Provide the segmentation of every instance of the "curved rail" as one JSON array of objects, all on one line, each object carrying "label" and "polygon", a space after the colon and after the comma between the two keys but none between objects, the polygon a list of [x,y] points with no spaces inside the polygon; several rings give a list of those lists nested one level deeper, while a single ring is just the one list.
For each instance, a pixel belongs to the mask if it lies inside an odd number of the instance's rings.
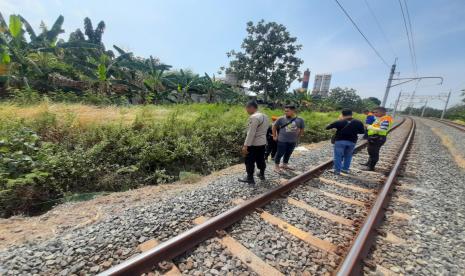
[{"label": "curved rail", "polygon": [[413,140],[415,132],[415,122],[412,118],[412,127],[397,158],[394,166],[384,184],[363,225],[360,230],[343,262],[339,268],[337,275],[343,276],[350,275],[361,275],[363,259],[365,257],[369,250],[375,234],[374,231],[384,215],[386,206],[389,201],[391,193],[394,187],[394,183],[407,152]]},{"label": "curved rail", "polygon": [[[308,181],[313,178],[320,175],[324,170],[332,166],[333,159],[324,162],[304,173],[290,179],[284,185],[274,188],[230,209],[187,231],[162,243],[154,248],[136,256],[99,274],[103,276],[110,275],[139,275],[152,269],[157,263],[168,260],[180,255],[209,238],[213,236],[220,230],[224,229],[233,224],[252,212],[293,189],[297,186]],[[367,142],[363,141],[354,149],[359,150],[366,146]],[[393,127],[391,131],[397,128],[405,122],[405,117],[401,122]]]},{"label": "curved rail", "polygon": [[433,118],[429,118],[435,121],[440,122],[446,125],[453,127],[457,129],[465,132],[465,125],[459,124],[448,120]]}]

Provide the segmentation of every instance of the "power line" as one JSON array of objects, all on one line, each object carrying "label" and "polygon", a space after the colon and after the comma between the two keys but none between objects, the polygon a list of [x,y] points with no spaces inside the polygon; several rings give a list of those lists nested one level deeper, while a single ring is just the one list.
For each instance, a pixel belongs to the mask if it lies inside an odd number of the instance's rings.
[{"label": "power line", "polygon": [[418,67],[417,63],[416,50],[414,41],[414,37],[412,25],[410,17],[410,15],[408,7],[406,0],[403,0],[405,5],[408,22],[409,23],[411,40],[413,53],[415,64],[416,75],[418,75]]},{"label": "power line", "polygon": [[377,17],[370,5],[369,6],[368,0],[364,0],[365,3],[367,7],[375,21],[378,27],[378,28],[382,34],[384,39],[388,45],[394,56],[397,56],[397,53],[395,52],[393,47],[388,38]]},{"label": "power line", "polygon": [[338,0],[336,0],[334,1],[338,4],[341,9],[349,19],[368,44],[373,50],[376,54],[387,67],[389,67],[389,65],[376,49],[368,39],[363,33],[351,17],[348,13],[343,7]]},{"label": "power line", "polygon": [[400,5],[403,21],[407,37],[408,41],[409,50],[412,66],[413,72],[414,70],[415,75],[417,75],[416,63],[414,57],[414,53],[412,47],[409,30],[406,19],[403,6],[401,0],[398,0],[398,1]]}]

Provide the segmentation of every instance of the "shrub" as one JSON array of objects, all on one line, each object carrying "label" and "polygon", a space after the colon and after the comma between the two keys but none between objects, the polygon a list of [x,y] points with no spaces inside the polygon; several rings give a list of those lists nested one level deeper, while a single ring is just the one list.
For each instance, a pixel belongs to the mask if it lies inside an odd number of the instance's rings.
[{"label": "shrub", "polygon": [[[9,216],[18,212],[32,214],[45,209],[71,195],[110,191],[119,191],[136,188],[145,185],[152,185],[169,182],[186,177],[186,172],[192,175],[201,175],[240,162],[239,149],[244,140],[247,115],[241,106],[233,106],[222,104],[206,104],[159,106],[117,107],[101,107],[50,103],[45,100],[39,105],[28,106],[16,105],[3,105],[0,112],[0,216]],[[299,114],[306,122],[306,131],[302,142],[314,142],[329,138],[331,132],[324,130],[324,126],[337,117],[338,113],[323,113],[304,111]],[[269,115],[281,115],[283,111],[275,110],[264,110]]]}]

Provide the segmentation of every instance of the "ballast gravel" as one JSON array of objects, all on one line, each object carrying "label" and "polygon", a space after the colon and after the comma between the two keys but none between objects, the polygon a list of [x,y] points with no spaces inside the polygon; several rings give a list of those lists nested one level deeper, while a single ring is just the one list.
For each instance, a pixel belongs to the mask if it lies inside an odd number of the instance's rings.
[{"label": "ballast gravel", "polygon": [[[0,275],[32,275],[36,274],[65,275],[77,273],[94,275],[139,253],[138,245],[150,239],[156,239],[162,242],[183,232],[193,227],[192,221],[199,216],[214,216],[232,207],[232,200],[240,198],[247,199],[279,185],[279,179],[283,177],[271,171],[273,163],[269,162],[266,175],[268,180],[264,182],[257,180],[257,185],[252,187],[236,180],[244,175],[235,173],[222,176],[206,186],[197,190],[183,193],[165,200],[154,202],[149,202],[144,206],[131,208],[91,225],[72,231],[65,231],[58,236],[39,242],[29,242],[19,245],[10,247],[0,252]],[[328,142],[323,142],[323,146],[307,150],[297,151],[291,159],[291,166],[303,171],[331,157],[332,151],[332,145]]]},{"label": "ballast gravel", "polygon": [[[10,247],[0,253],[0,275],[95,275],[139,253],[138,245],[150,239],[155,239],[161,242],[177,235],[193,227],[192,221],[199,216],[214,216],[232,207],[232,199],[250,198],[280,184],[279,179],[293,177],[293,172],[286,176],[280,176],[272,172],[272,163],[268,163],[267,174],[268,181],[258,181],[255,187],[236,181],[242,174],[234,173],[220,177],[213,181],[209,185],[194,191],[186,192],[165,200],[152,202],[148,201],[145,206],[131,208],[93,224],[71,231],[66,230],[58,236],[39,242],[33,241]],[[309,273],[323,274],[335,269],[339,257],[322,252],[258,219],[256,214],[248,217],[239,223],[238,227],[233,227],[232,233],[257,255],[267,260],[269,264],[279,269],[286,274],[298,271],[305,267]],[[229,274],[236,269],[246,275],[253,275],[241,262],[232,257],[221,247],[217,248],[216,243],[211,242],[206,246],[213,244],[210,251],[202,252],[202,246],[194,250],[192,256],[181,257],[176,260],[185,275],[193,273],[201,275]],[[298,189],[290,194],[299,199],[306,200],[320,208],[337,213],[348,218],[360,217],[364,215],[363,208],[353,207],[325,199],[321,195],[313,194],[310,201],[308,191]],[[297,171],[304,171],[332,157],[332,145],[327,141],[322,147],[297,151],[291,160],[291,164]],[[215,263],[219,259],[228,269],[212,266],[209,271],[201,268],[209,255]],[[245,233],[243,226],[256,234]],[[292,210],[288,211],[288,216],[292,216]]]},{"label": "ballast gravel", "polygon": [[[414,189],[410,192],[404,192],[398,188],[394,194],[393,203],[388,207],[394,211],[406,213],[411,216],[411,220],[399,220],[391,217],[382,224],[380,228],[384,231],[393,233],[406,241],[399,244],[394,244],[378,236],[375,246],[369,258],[373,262],[395,273],[407,275],[465,275],[465,170],[458,166],[449,152],[431,128],[438,128],[452,141],[454,146],[459,150],[458,154],[465,156],[465,151],[463,147],[465,139],[465,133],[439,123],[424,119],[417,119],[417,130],[412,149],[407,161],[410,173],[416,172],[414,177],[400,178],[400,183]],[[398,194],[410,200],[409,204],[397,204],[396,198]],[[365,268],[366,274],[374,275],[378,273]]]}]

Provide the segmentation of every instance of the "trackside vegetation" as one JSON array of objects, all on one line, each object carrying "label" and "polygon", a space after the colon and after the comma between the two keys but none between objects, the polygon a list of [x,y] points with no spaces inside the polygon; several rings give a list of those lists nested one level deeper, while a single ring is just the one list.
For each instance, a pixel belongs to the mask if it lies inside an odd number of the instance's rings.
[{"label": "trackside vegetation", "polygon": [[[3,157],[0,161],[0,216],[5,217],[20,213],[32,214],[46,210],[63,199],[74,195],[106,191],[120,191],[177,180],[182,174],[189,173],[203,174],[240,162],[239,150],[245,135],[245,124],[247,117],[242,106],[221,104],[200,104],[157,106],[97,106],[77,104],[55,104],[44,101],[34,105],[21,105],[9,103],[0,103],[0,151]],[[299,113],[305,120],[308,127],[301,142],[314,142],[329,138],[331,133],[324,130],[324,126],[338,116],[337,112],[324,113],[305,111]],[[265,109],[268,115],[281,115],[282,111]]]}]

